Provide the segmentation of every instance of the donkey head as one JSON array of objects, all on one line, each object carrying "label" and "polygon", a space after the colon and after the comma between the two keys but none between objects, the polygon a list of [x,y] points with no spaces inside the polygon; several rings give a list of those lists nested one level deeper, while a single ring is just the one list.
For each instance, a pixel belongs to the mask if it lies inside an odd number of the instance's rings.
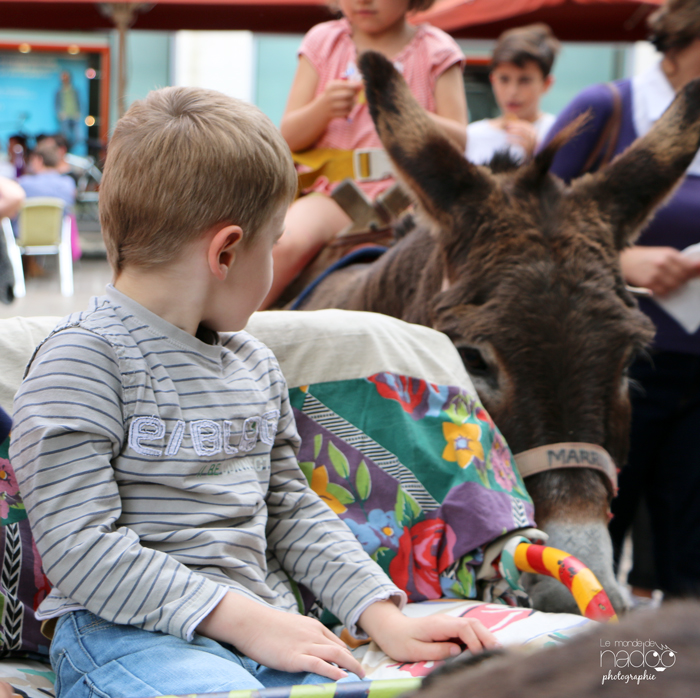
[{"label": "donkey head", "polygon": [[[555,150],[580,124],[573,124],[527,165],[499,173],[471,164],[449,143],[411,95],[402,78],[384,57],[368,52],[360,59],[370,109],[380,136],[397,169],[427,215],[438,243],[435,263],[442,273],[422,317],[404,318],[428,324],[448,334],[458,348],[479,395],[516,454],[535,447],[562,442],[584,442],[604,447],[620,467],[626,460],[630,414],[626,368],[651,340],[654,328],[627,291],[619,266],[619,251],[633,241],[642,225],[682,176],[700,143],[700,80],[687,86],[655,128],[602,172],[580,178],[569,187],[548,172]],[[604,474],[586,467],[545,472],[526,478],[538,525],[550,534],[549,544],[578,556],[598,575],[615,605],[622,605],[611,567],[611,549],[607,526],[611,492]],[[573,599],[547,579],[529,590],[538,607],[551,611],[573,610]]]}]

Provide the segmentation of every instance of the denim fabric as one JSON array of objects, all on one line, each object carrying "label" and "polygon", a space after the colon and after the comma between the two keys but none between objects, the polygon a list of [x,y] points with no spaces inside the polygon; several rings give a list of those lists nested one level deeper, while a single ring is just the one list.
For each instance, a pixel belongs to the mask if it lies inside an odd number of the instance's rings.
[{"label": "denim fabric", "polygon": [[[331,679],[310,673],[289,673],[267,668],[240,654],[232,647],[198,635],[190,643],[174,636],[142,630],[133,626],[117,625],[102,619],[87,611],[78,611],[64,615],[58,620],[51,648],[50,658],[56,675],[56,698],[145,698],[149,696],[220,692],[235,690],[267,688],[300,684],[331,683]],[[351,674],[344,681],[359,681],[358,677]]]}]

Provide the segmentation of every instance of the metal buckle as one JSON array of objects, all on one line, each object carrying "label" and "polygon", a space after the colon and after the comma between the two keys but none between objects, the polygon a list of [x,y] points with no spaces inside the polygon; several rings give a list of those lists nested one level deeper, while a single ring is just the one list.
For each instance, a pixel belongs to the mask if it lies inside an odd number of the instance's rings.
[{"label": "metal buckle", "polygon": [[377,148],[365,148],[353,150],[353,158],[354,180],[360,182],[369,182],[382,180],[394,175],[393,166],[385,150]]}]

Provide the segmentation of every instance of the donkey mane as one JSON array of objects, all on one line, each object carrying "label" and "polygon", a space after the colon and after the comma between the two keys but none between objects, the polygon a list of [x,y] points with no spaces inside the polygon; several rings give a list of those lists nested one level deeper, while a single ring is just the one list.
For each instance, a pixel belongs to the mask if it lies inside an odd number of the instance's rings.
[{"label": "donkey mane", "polygon": [[518,169],[522,165],[521,161],[514,156],[510,150],[505,149],[495,152],[488,164],[489,169],[495,174],[499,174],[512,172]]}]

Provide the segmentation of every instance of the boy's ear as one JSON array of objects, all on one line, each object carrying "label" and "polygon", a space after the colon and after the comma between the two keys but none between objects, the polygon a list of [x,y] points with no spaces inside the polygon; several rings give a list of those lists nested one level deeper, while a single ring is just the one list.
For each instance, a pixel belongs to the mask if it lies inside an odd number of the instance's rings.
[{"label": "boy's ear", "polygon": [[208,262],[211,272],[217,279],[221,281],[225,280],[235,260],[237,248],[241,243],[243,236],[243,232],[240,226],[234,225],[228,225],[215,232],[210,241],[208,249]]},{"label": "boy's ear", "polygon": [[543,94],[547,92],[552,86],[554,84],[555,80],[554,76],[550,73],[544,80],[544,85]]}]

